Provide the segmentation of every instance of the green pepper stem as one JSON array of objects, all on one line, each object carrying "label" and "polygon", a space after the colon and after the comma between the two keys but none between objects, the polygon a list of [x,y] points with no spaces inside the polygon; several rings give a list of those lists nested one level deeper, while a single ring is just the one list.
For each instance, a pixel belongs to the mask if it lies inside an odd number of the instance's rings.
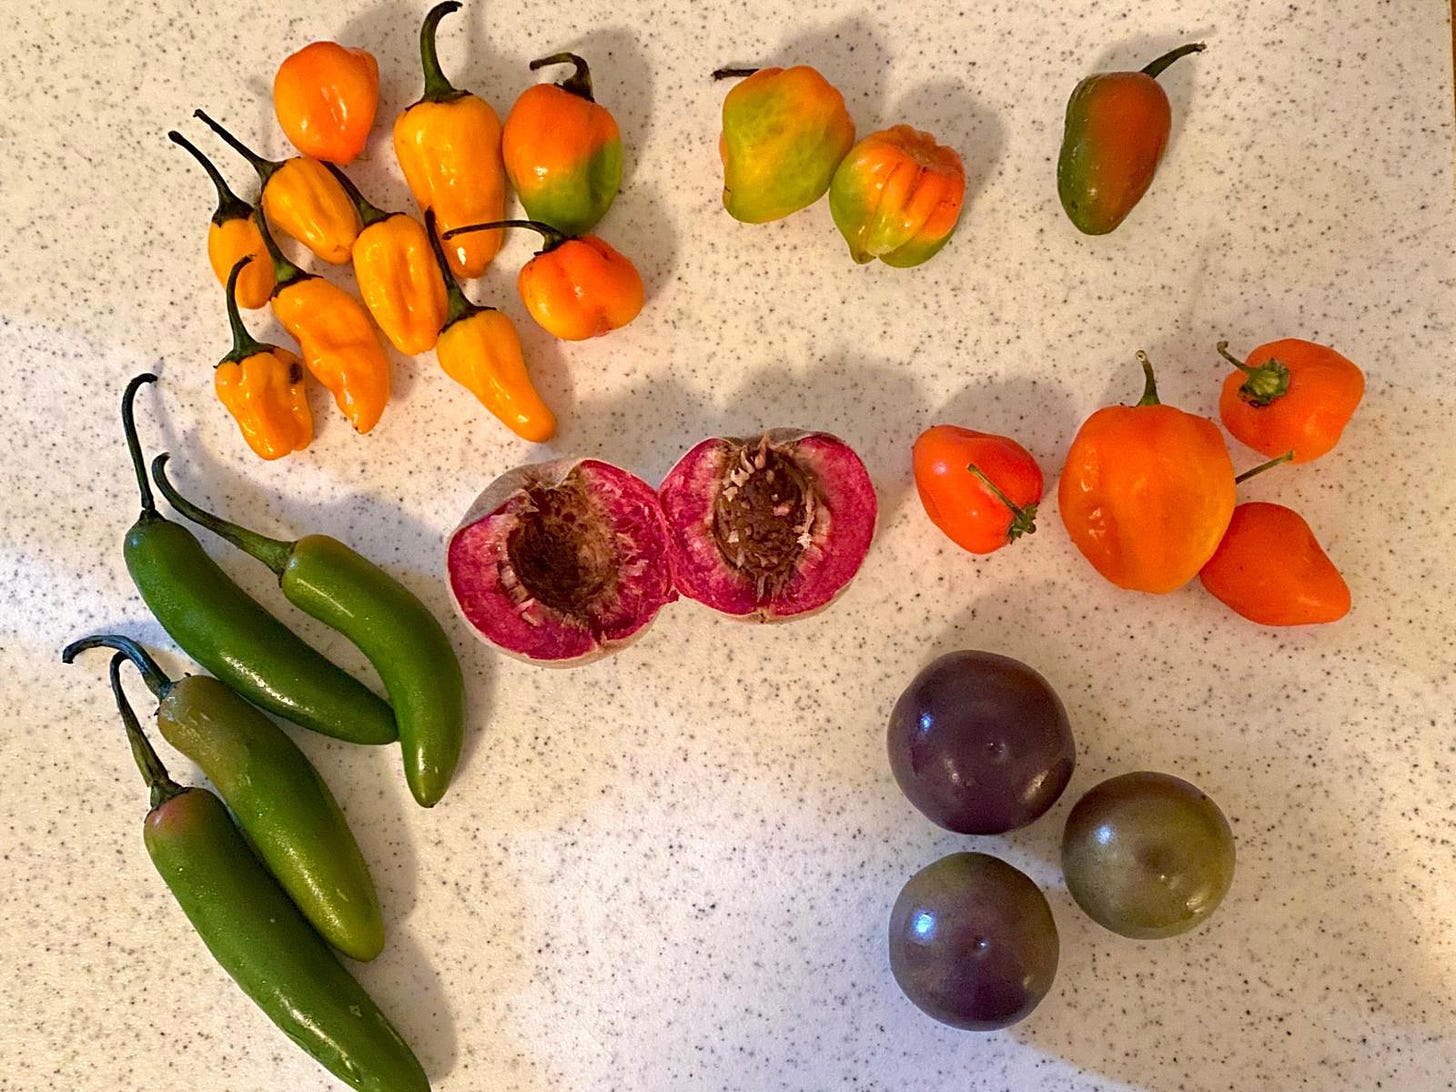
[{"label": "green pepper stem", "polygon": [[220,363],[233,362],[240,362],[258,353],[266,352],[273,347],[260,342],[248,331],[241,318],[236,298],[236,284],[242,269],[253,261],[252,255],[244,255],[234,264],[229,273],[225,291],[227,312],[232,338],[232,347]]},{"label": "green pepper stem", "polygon": [[118,656],[129,659],[141,675],[148,688],[159,700],[165,697],[174,684],[147,650],[132,638],[118,634],[101,634],[75,640],[62,651],[61,658],[63,663],[70,664],[78,653],[98,647],[104,647],[118,650]]},{"label": "green pepper stem", "polygon": [[1140,406],[1151,406],[1160,404],[1153,368],[1147,354],[1141,349],[1136,352],[1137,358],[1141,365],[1145,376],[1145,387],[1141,398],[1135,405]]},{"label": "green pepper stem", "polygon": [[557,85],[562,89],[589,102],[595,102],[589,67],[586,61],[579,55],[569,52],[561,52],[529,62],[528,68],[533,72],[546,66],[570,63],[576,67],[574,73]]},{"label": "green pepper stem", "polygon": [[1008,542],[1014,541],[1022,535],[1036,532],[1035,519],[1038,506],[1035,502],[1025,506],[1016,505],[975,463],[967,464],[967,470],[976,476],[1012,513],[1013,518],[1007,532]]},{"label": "green pepper stem", "polygon": [[216,188],[218,199],[218,206],[211,219],[215,225],[220,225],[230,220],[248,218],[253,212],[252,206],[237,196],[231,189],[212,161],[178,131],[172,130],[167,133],[169,139],[189,152],[203,168]]},{"label": "green pepper stem", "polygon": [[133,378],[125,388],[122,398],[121,414],[123,430],[131,460],[137,478],[143,515],[156,515],[156,509],[151,487],[146,474],[145,464],[135,425],[133,404],[136,391],[143,383],[155,383],[159,377],[152,373],[143,373]]},{"label": "green pepper stem", "polygon": [[339,182],[360,214],[362,225],[366,227],[389,218],[391,214],[380,209],[367,200],[343,171],[333,163],[323,162],[324,166]]},{"label": "green pepper stem", "polygon": [[284,289],[295,283],[314,277],[292,263],[284,256],[273,237],[267,223],[263,210],[259,207],[254,213],[254,219],[274,267],[275,283],[271,296],[275,297]]},{"label": "green pepper stem", "polygon": [[1219,341],[1216,346],[1217,351],[1246,377],[1238,392],[1244,401],[1255,407],[1264,407],[1286,394],[1289,388],[1290,374],[1287,365],[1273,357],[1256,366],[1252,367],[1240,361],[1227,351],[1228,341]]},{"label": "green pepper stem", "polygon": [[150,806],[154,810],[167,801],[187,791],[171,778],[165,766],[145,735],[135,714],[126,697],[120,681],[120,665],[128,659],[124,653],[118,652],[113,657],[109,666],[110,685],[126,732],[133,757],[148,786],[150,793]]},{"label": "green pepper stem", "polygon": [[448,240],[459,235],[478,231],[507,228],[524,228],[538,232],[543,236],[544,244],[540,253],[545,253],[558,247],[569,240],[569,236],[543,222],[523,219],[509,219],[468,225],[457,227],[443,233],[442,239]]},{"label": "green pepper stem", "polygon": [[170,456],[165,452],[158,455],[152,462],[152,474],[158,489],[171,505],[189,519],[213,532],[265,564],[281,578],[296,543],[270,538],[235,524],[205,510],[181,495],[166,476],[165,466]]},{"label": "green pepper stem", "polygon": [[1237,475],[1234,480],[1235,484],[1240,484],[1248,479],[1285,462],[1291,461],[1294,457],[1294,451],[1290,450],[1281,455],[1271,459]]},{"label": "green pepper stem", "polygon": [[433,209],[427,207],[424,217],[426,230],[434,257],[446,287],[447,295],[447,317],[441,332],[459,321],[483,310],[491,310],[476,305],[466,298],[449,264],[438,237]]},{"label": "green pepper stem", "polygon": [[745,78],[753,75],[760,69],[752,67],[729,67],[716,68],[711,74],[711,78],[716,81],[731,78]]},{"label": "green pepper stem", "polygon": [[420,34],[420,53],[424,79],[424,92],[419,102],[445,102],[463,96],[466,92],[454,88],[443,73],[438,60],[436,38],[438,24],[444,16],[459,10],[462,6],[459,0],[444,0],[428,12],[422,24]]},{"label": "green pepper stem", "polygon": [[1142,68],[1140,72],[1155,79],[1172,64],[1181,58],[1190,54],[1205,51],[1206,43],[1191,43],[1179,47],[1157,58]]},{"label": "green pepper stem", "polygon": [[257,173],[261,182],[265,187],[271,176],[284,164],[280,162],[264,159],[200,109],[193,112],[195,117],[201,120],[251,165]]}]

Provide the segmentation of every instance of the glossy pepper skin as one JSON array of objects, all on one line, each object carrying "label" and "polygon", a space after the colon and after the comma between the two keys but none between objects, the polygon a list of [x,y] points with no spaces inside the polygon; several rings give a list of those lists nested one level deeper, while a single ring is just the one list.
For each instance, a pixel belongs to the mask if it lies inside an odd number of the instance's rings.
[{"label": "glossy pepper skin", "polygon": [[313,429],[302,366],[297,356],[278,346],[257,342],[244,328],[237,308],[236,287],[240,273],[255,260],[250,255],[239,258],[228,277],[226,290],[228,315],[233,337],[233,347],[214,369],[214,392],[235,420],[247,445],[264,460],[273,460],[306,448],[312,440]]},{"label": "glossy pepper skin", "polygon": [[362,226],[359,215],[347,193],[322,162],[305,157],[294,157],[282,162],[264,160],[202,111],[194,113],[253,167],[262,183],[260,206],[268,221],[305,246],[317,257],[333,264],[342,264],[350,260],[352,245]]},{"label": "glossy pepper skin", "polygon": [[273,101],[276,117],[287,138],[304,156],[341,166],[349,164],[364,150],[378,106],[379,76],[377,60],[364,49],[346,47],[332,40],[311,43],[284,59],[273,81]]},{"label": "glossy pepper skin", "polygon": [[1336,621],[1349,613],[1352,595],[1344,579],[1317,540],[1302,515],[1285,506],[1263,502],[1247,502],[1237,506],[1218,549],[1200,571],[1200,580],[1209,592],[1241,616],[1265,626],[1283,626],[1321,624]]},{"label": "glossy pepper skin", "polygon": [[1159,403],[1151,363],[1139,352],[1146,379],[1144,395],[1136,405],[1106,407],[1093,413],[1082,425],[1071,444],[1058,486],[1059,513],[1073,542],[1099,573],[1119,587],[1153,593],[1172,592],[1192,579],[1216,549],[1228,525],[1235,503],[1235,474],[1222,436],[1213,421]]},{"label": "glossy pepper skin", "polygon": [[[396,156],[419,209],[434,210],[441,240],[450,228],[471,223],[500,220],[504,217],[506,177],[501,151],[501,123],[493,108],[478,96],[454,88],[441,72],[436,50],[436,28],[442,17],[462,7],[458,0],[447,0],[431,9],[421,26],[420,45],[425,84],[422,98],[402,112],[393,126],[393,140]],[[479,278],[501,247],[503,232],[491,231],[460,238],[447,249],[451,269],[458,277]]]},{"label": "glossy pepper skin", "polygon": [[1111,232],[1126,218],[1150,185],[1163,154],[1171,128],[1171,108],[1157,76],[1178,58],[1206,49],[1201,42],[1176,48],[1136,72],[1099,73],[1086,77],[1075,87],[1067,106],[1063,139],[1057,166],[1058,193],[1065,212],[1079,231],[1095,236]]},{"label": "glossy pepper skin", "polygon": [[1301,339],[1280,339],[1255,348],[1242,363],[1228,352],[1226,342],[1218,342],[1217,351],[1237,369],[1224,382],[1219,403],[1220,417],[1228,431],[1242,443],[1270,457],[1292,450],[1294,462],[1309,462],[1333,450],[1363,396],[1366,381],[1359,367],[1331,348]]},{"label": "glossy pepper skin", "polygon": [[125,535],[123,551],[127,570],[149,610],[172,639],[197,662],[261,708],[311,730],[357,744],[392,743],[398,736],[393,710],[379,697],[306,644],[230,578],[186,528],[161,516],[156,509],[135,428],[132,404],[137,388],[157,378],[148,372],[131,380],[122,398],[122,423],[141,497],[141,515]]},{"label": "glossy pepper skin", "polygon": [[142,828],[148,855],[210,954],[257,1006],[297,1045],[356,1092],[429,1092],[429,1081],[413,1052],[366,992],[340,962],[249,847],[218,797],[203,788],[184,788],[173,781],[143,733],[119,683],[120,652],[111,662],[111,684],[136,762],[149,787],[152,805]]},{"label": "glossy pepper skin", "polygon": [[334,538],[313,534],[292,542],[271,539],[217,517],[182,497],[166,478],[164,453],[154,460],[152,471],[158,488],[176,509],[268,566],[278,577],[284,595],[296,606],[345,635],[363,651],[382,679],[394,710],[409,788],[419,804],[431,808],[445,793],[460,757],[464,727],[464,683],[455,650],[435,617],[417,597],[388,574]]},{"label": "glossy pepper skin", "polygon": [[298,344],[309,373],[330,391],[339,409],[359,433],[367,433],[378,423],[390,394],[390,362],[365,309],[350,293],[321,277],[306,273],[285,259],[272,237],[262,216],[256,218],[275,270],[276,285],[271,299],[273,314]]},{"label": "glossy pepper skin", "polygon": [[732,217],[744,222],[759,223],[779,219],[810,205],[824,195],[839,164],[855,143],[855,127],[840,93],[816,70],[805,65],[787,68],[719,69],[714,78],[745,76],[724,98],[719,148],[724,170],[723,204]]},{"label": "glossy pepper skin", "polygon": [[507,176],[529,218],[541,221],[569,235],[581,235],[591,230],[604,216],[621,187],[623,152],[619,127],[611,113],[595,101],[588,63],[574,53],[559,53],[530,62],[532,72],[544,66],[571,63],[576,71],[559,84],[538,84],[521,93],[505,120],[502,136],[502,153]]},{"label": "glossy pepper skin", "polygon": [[374,883],[344,815],[320,774],[295,743],[268,718],[219,680],[201,674],[170,680],[145,648],[129,638],[114,633],[80,639],[63,650],[62,660],[69,664],[78,652],[100,646],[119,650],[135,666],[158,702],[157,725],[166,741],[197,765],[226,803],[257,854],[309,922],[333,947],[354,959],[370,961],[383,949],[384,927]]},{"label": "glossy pepper skin", "polygon": [[913,475],[919,497],[931,521],[959,547],[976,554],[989,554],[1036,530],[1035,521],[1044,486],[1042,471],[1032,455],[1014,439],[952,425],[936,425],[919,435],[912,449]]},{"label": "glossy pepper skin", "polygon": [[965,193],[965,172],[961,158],[955,150],[937,143],[931,135],[904,124],[866,136],[852,148],[836,169],[828,191],[832,218],[847,242],[854,261],[861,265],[877,259],[896,268],[920,265],[940,251],[949,240],[959,221]]},{"label": "glossy pepper skin", "polygon": [[[435,242],[434,253],[448,288],[449,314],[436,346],[436,358],[448,377],[470,390],[489,411],[520,437],[534,443],[544,443],[556,434],[556,418],[533,386],[526,367],[519,338],[509,317],[497,309],[477,306],[467,300],[451,274],[442,248]],[[434,241],[432,212],[425,213],[429,237]]]},{"label": "glossy pepper skin", "polygon": [[362,299],[381,330],[401,353],[414,356],[433,348],[447,314],[446,288],[434,259],[430,238],[421,222],[402,212],[387,213],[370,204],[341,171],[334,171],[358,207],[364,226],[352,247],[353,265]]},{"label": "glossy pepper skin", "polygon": [[212,216],[207,239],[208,259],[220,285],[226,285],[231,269],[244,257],[253,258],[238,279],[235,296],[240,307],[256,309],[266,305],[273,287],[273,271],[261,235],[252,219],[253,207],[235,195],[213,163],[178,131],[168,131],[168,138],[189,152],[205,170],[217,190],[218,206]]}]

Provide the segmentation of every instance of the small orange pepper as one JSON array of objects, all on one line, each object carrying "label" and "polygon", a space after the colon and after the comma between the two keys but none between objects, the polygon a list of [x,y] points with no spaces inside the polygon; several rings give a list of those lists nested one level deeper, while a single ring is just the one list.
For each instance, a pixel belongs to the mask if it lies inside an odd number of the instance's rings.
[{"label": "small orange pepper", "polygon": [[334,41],[317,41],[285,58],[274,77],[273,100],[276,117],[287,138],[303,155],[342,166],[356,158],[365,147],[377,111],[379,83],[378,61],[364,49],[346,47]]},{"label": "small orange pepper", "polygon": [[1289,507],[1263,502],[1246,502],[1236,507],[1221,543],[1200,571],[1201,582],[1208,591],[1240,615],[1264,626],[1283,626],[1330,623],[1344,616],[1351,607],[1351,594],[1345,580],[1319,544],[1305,519]]},{"label": "small orange pepper", "polygon": [[284,161],[270,161],[259,156],[201,110],[193,112],[254,168],[262,184],[260,203],[268,221],[305,246],[320,259],[335,264],[342,264],[350,259],[352,245],[362,226],[359,215],[345,190],[321,162],[307,157],[294,157]]},{"label": "small orange pepper", "polygon": [[526,367],[518,335],[509,317],[495,308],[477,306],[466,299],[449,270],[447,258],[435,235],[432,211],[426,211],[426,229],[449,296],[449,315],[436,345],[436,358],[448,376],[472,392],[495,417],[524,439],[538,444],[555,436],[557,419],[533,386]]},{"label": "small orange pepper", "polygon": [[1159,403],[1153,369],[1145,353],[1137,353],[1145,375],[1145,391],[1137,405],[1103,407],[1083,423],[1071,444],[1058,486],[1059,513],[1074,544],[1103,577],[1121,587],[1153,593],[1172,592],[1192,579],[1219,545],[1235,506],[1235,475],[1225,442],[1214,421]]},{"label": "small orange pepper", "polygon": [[1309,462],[1329,452],[1337,443],[1362,398],[1366,381],[1359,367],[1331,348],[1300,339],[1286,338],[1258,346],[1242,364],[1227,351],[1227,342],[1218,342],[1217,351],[1237,369],[1224,382],[1219,403],[1221,420],[1235,439],[1270,457],[1284,451],[1293,451],[1293,462]]},{"label": "small orange pepper", "polygon": [[[462,7],[458,0],[446,0],[429,11],[420,31],[420,46],[425,85],[423,96],[399,115],[394,124],[393,141],[396,155],[418,208],[435,210],[440,241],[450,228],[475,222],[500,220],[505,214],[506,177],[501,150],[501,124],[495,110],[481,98],[453,87],[441,72],[436,49],[436,28],[442,17]],[[481,275],[502,246],[503,232],[490,231],[462,239],[447,248],[451,268],[457,276],[473,278]]]},{"label": "small orange pepper", "polygon": [[252,219],[253,207],[235,195],[213,163],[178,131],[168,131],[168,137],[189,152],[203,167],[217,190],[218,206],[212,216],[207,241],[209,262],[220,284],[225,285],[232,269],[243,256],[255,259],[246,265],[236,287],[236,296],[239,306],[256,310],[267,303],[273,287],[273,270],[260,234]]},{"label": "small orange pepper", "polygon": [[330,391],[339,408],[359,433],[368,433],[380,419],[390,393],[389,360],[364,307],[351,294],[319,276],[306,273],[282,256],[261,213],[255,215],[274,266],[276,285],[272,297],[272,311],[280,323],[299,344],[303,359],[311,374]]},{"label": "small orange pepper", "polygon": [[602,239],[593,235],[570,237],[539,221],[505,220],[457,228],[444,233],[445,240],[460,234],[506,227],[526,228],[540,233],[545,241],[542,249],[518,273],[518,292],[528,312],[539,325],[561,340],[586,340],[626,325],[641,311],[645,300],[645,287],[634,265]]},{"label": "small orange pepper", "polygon": [[234,346],[214,369],[214,393],[232,415],[249,447],[264,460],[273,460],[307,447],[312,440],[312,419],[303,382],[304,374],[298,357],[279,346],[260,343],[244,328],[237,306],[236,289],[240,272],[255,259],[244,255],[231,269],[226,286],[227,308]]}]

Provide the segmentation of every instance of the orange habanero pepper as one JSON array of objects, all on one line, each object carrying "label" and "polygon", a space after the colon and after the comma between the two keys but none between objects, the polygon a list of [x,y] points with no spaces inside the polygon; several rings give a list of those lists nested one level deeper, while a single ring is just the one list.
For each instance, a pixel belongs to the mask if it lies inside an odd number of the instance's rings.
[{"label": "orange habanero pepper", "polygon": [[1200,572],[1200,580],[1209,592],[1241,616],[1267,627],[1331,623],[1349,612],[1352,596],[1344,579],[1316,539],[1305,519],[1291,508],[1266,502],[1247,502],[1237,506],[1221,543]]},{"label": "orange habanero pepper", "polygon": [[[446,0],[429,11],[420,30],[420,50],[425,83],[423,97],[400,114],[393,127],[395,153],[419,209],[436,211],[437,236],[443,242],[448,229],[469,223],[500,220],[505,214],[505,174],[501,149],[501,123],[493,108],[478,96],[454,88],[441,72],[436,50],[436,29],[440,19],[462,7],[458,0]],[[458,277],[479,277],[500,249],[504,233],[492,230],[457,242],[447,249],[451,268]]]},{"label": "orange habanero pepper", "polygon": [[436,358],[448,376],[472,392],[495,417],[524,439],[539,444],[555,436],[556,419],[535,390],[525,365],[520,342],[510,318],[495,308],[476,306],[465,298],[449,269],[445,253],[435,237],[432,211],[426,211],[426,225],[433,252],[449,295],[449,314],[436,346]]},{"label": "orange habanero pepper", "polygon": [[249,447],[264,460],[273,460],[307,447],[312,438],[312,419],[303,382],[303,369],[297,356],[280,347],[256,341],[242,324],[236,301],[236,288],[240,271],[255,259],[245,255],[231,268],[226,287],[228,314],[234,346],[214,369],[214,389],[217,397],[232,415]]},{"label": "orange habanero pepper", "polygon": [[307,248],[320,259],[336,265],[349,261],[351,245],[362,227],[357,210],[340,184],[321,162],[305,157],[294,157],[284,161],[270,161],[259,156],[201,110],[193,112],[254,168],[262,184],[260,204],[268,220]]},{"label": "orange habanero pepper", "polygon": [[255,259],[246,265],[236,287],[236,296],[239,306],[255,310],[267,304],[273,286],[272,266],[256,224],[252,222],[253,207],[235,195],[213,163],[178,131],[168,131],[168,138],[185,149],[201,164],[216,188],[219,204],[212,216],[207,241],[208,258],[219,284],[225,285],[234,266],[245,256]]},{"label": "orange habanero pepper", "polygon": [[457,228],[444,233],[445,240],[460,234],[506,227],[528,228],[542,234],[545,246],[518,273],[518,292],[531,317],[548,332],[563,340],[584,340],[626,325],[641,311],[645,300],[645,287],[634,265],[597,235],[567,236],[544,223],[526,220],[505,220]]},{"label": "orange habanero pepper", "polygon": [[304,361],[312,375],[332,393],[336,404],[357,431],[365,434],[379,421],[390,394],[389,360],[363,306],[349,293],[321,277],[304,272],[282,256],[260,212],[256,217],[275,269],[276,286],[272,296],[272,313],[299,344]]},{"label": "orange habanero pepper", "polygon": [[303,155],[342,166],[351,162],[365,147],[377,111],[379,83],[378,61],[364,49],[346,47],[334,41],[317,41],[306,46],[284,59],[273,80],[273,100],[276,117],[287,138]]},{"label": "orange habanero pepper", "polygon": [[1359,367],[1332,349],[1303,339],[1286,338],[1258,346],[1242,364],[1227,351],[1227,342],[1218,342],[1217,351],[1237,369],[1226,378],[1219,401],[1221,421],[1235,438],[1255,450],[1270,456],[1292,450],[1294,462],[1309,462],[1327,453],[1335,446],[1363,396],[1365,380]]},{"label": "orange habanero pepper", "polygon": [[378,326],[401,353],[412,356],[433,348],[446,319],[447,302],[446,286],[433,259],[431,241],[423,224],[403,212],[386,213],[368,202],[342,171],[330,167],[355,203],[364,225],[352,248],[354,270],[362,298]]},{"label": "orange habanero pepper", "polygon": [[1194,577],[1220,544],[1235,505],[1235,476],[1225,442],[1214,421],[1159,403],[1152,367],[1145,353],[1137,353],[1145,375],[1145,391],[1137,405],[1104,407],[1090,415],[1073,438],[1060,478],[1058,492],[1060,515],[1074,544],[1103,577],[1120,587],[1154,593],[1172,592]]}]

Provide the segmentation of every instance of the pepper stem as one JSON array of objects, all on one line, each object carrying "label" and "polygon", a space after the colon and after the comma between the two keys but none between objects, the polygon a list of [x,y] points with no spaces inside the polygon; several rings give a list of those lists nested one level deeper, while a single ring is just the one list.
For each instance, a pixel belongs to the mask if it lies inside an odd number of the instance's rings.
[{"label": "pepper stem", "polygon": [[711,77],[714,81],[732,78],[743,78],[754,75],[759,69],[755,67],[728,67],[720,67],[712,72]]},{"label": "pepper stem", "polygon": [[118,634],[101,634],[75,640],[61,652],[62,663],[71,664],[78,653],[97,647],[105,647],[118,650],[118,655],[131,661],[141,675],[148,688],[159,700],[164,698],[174,683],[165,673],[146,649],[132,638]]},{"label": "pepper stem", "polygon": [[479,231],[506,228],[523,228],[535,231],[541,234],[544,240],[543,249],[537,253],[545,253],[558,247],[569,240],[569,236],[543,222],[533,220],[509,219],[468,225],[457,227],[443,233],[442,239],[447,240],[459,235]]},{"label": "pepper stem", "polygon": [[446,287],[447,295],[447,317],[442,330],[477,312],[490,309],[477,306],[466,298],[450,268],[437,234],[435,216],[432,208],[427,208],[424,217],[426,230],[434,257]]},{"label": "pepper stem", "polygon": [[1012,513],[1013,518],[1007,532],[1008,543],[1014,541],[1023,534],[1030,534],[1036,532],[1035,519],[1038,505],[1034,503],[1024,506],[1017,505],[977,466],[973,463],[967,465],[967,470],[975,475]]},{"label": "pepper stem", "polygon": [[1141,398],[1135,405],[1140,406],[1151,406],[1160,404],[1153,368],[1147,354],[1141,349],[1137,351],[1136,356],[1142,367],[1145,377],[1145,387]]},{"label": "pepper stem", "polygon": [[227,312],[232,338],[232,348],[220,363],[239,362],[258,353],[268,351],[271,347],[260,342],[248,331],[241,318],[236,298],[236,284],[242,269],[254,260],[251,255],[244,255],[234,264],[229,273],[225,291]]},{"label": "pepper stem", "polygon": [[271,296],[275,297],[284,289],[295,283],[311,278],[314,274],[309,274],[292,263],[284,256],[273,237],[266,221],[266,217],[261,208],[255,210],[253,218],[257,226],[274,267],[275,283]]},{"label": "pepper stem", "polygon": [[362,225],[366,227],[386,219],[391,215],[369,202],[341,169],[332,163],[324,162],[324,166],[340,183],[360,214]]},{"label": "pepper stem", "polygon": [[126,697],[120,681],[120,665],[127,660],[125,653],[119,652],[113,656],[109,666],[110,685],[125,728],[132,755],[150,790],[150,806],[154,810],[163,803],[185,792],[184,788],[171,778],[165,766],[146,737],[135,714]]},{"label": "pepper stem", "polygon": [[1294,451],[1290,450],[1281,455],[1271,459],[1237,475],[1234,480],[1235,484],[1240,484],[1246,480],[1285,462],[1291,461],[1294,457]]},{"label": "pepper stem", "polygon": [[1206,43],[1191,43],[1179,47],[1157,58],[1142,68],[1140,72],[1155,79],[1172,64],[1183,57],[1190,54],[1205,51]]},{"label": "pepper stem", "polygon": [[153,460],[152,473],[158,489],[171,505],[189,519],[213,532],[265,564],[281,577],[296,543],[270,538],[221,518],[201,508],[181,495],[166,476],[165,466],[170,456],[164,451]]},{"label": "pepper stem", "polygon": [[142,384],[156,382],[158,377],[152,373],[143,373],[133,378],[125,388],[122,399],[121,414],[123,430],[131,460],[137,478],[143,515],[156,515],[156,508],[150,484],[146,474],[144,459],[137,434],[134,418],[133,404],[136,391]]},{"label": "pepper stem", "polygon": [[420,34],[420,53],[424,79],[424,92],[419,102],[445,102],[463,96],[466,92],[454,88],[443,74],[438,60],[436,39],[437,27],[443,17],[460,9],[462,5],[458,0],[444,0],[428,12],[422,24]]},{"label": "pepper stem", "polygon": [[562,89],[589,102],[595,102],[588,63],[582,57],[570,52],[561,52],[546,57],[531,61],[528,67],[533,72],[545,66],[569,63],[575,65],[575,72],[557,85]]},{"label": "pepper stem", "polygon": [[218,206],[211,218],[212,223],[219,226],[230,220],[248,218],[252,213],[252,206],[237,196],[231,189],[212,161],[178,131],[172,130],[167,133],[169,139],[189,152],[203,168],[216,188],[218,199]]},{"label": "pepper stem", "polygon": [[271,176],[284,164],[280,162],[264,159],[200,109],[193,112],[195,117],[201,120],[251,165],[257,173],[261,182],[265,187]]},{"label": "pepper stem", "polygon": [[1247,377],[1238,392],[1242,400],[1260,409],[1288,393],[1290,375],[1288,367],[1280,361],[1272,357],[1260,364],[1252,367],[1240,361],[1227,351],[1228,341],[1219,341],[1216,346],[1217,352]]}]

